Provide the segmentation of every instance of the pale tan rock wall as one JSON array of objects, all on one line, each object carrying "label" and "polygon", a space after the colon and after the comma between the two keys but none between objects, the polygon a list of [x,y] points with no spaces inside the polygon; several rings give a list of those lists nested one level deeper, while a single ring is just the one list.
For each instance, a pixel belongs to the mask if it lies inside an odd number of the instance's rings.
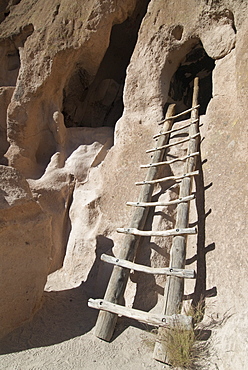
[{"label": "pale tan rock wall", "polygon": [[[68,7],[67,2],[55,3],[39,1],[32,5],[28,3],[18,4],[12,13],[6,19],[2,25],[3,30],[0,31],[5,38],[10,37],[16,39],[15,43],[19,47],[21,67],[15,93],[9,108],[9,115],[8,136],[12,144],[8,154],[10,163],[24,172],[26,176],[37,176],[37,168],[39,164],[44,169],[55,150],[48,126],[54,112],[62,110],[63,90],[67,80],[77,65],[85,69],[93,78],[96,73],[101,61],[108,46],[111,29],[113,24],[123,22],[128,15],[134,8],[135,4],[133,0],[126,2],[104,2],[100,4],[96,1],[89,4],[85,3],[80,7],[78,2],[74,2],[72,6]],[[26,33],[26,18],[29,25],[34,27],[34,31],[28,38],[23,49],[20,40],[21,36]],[[43,162],[37,161],[36,154],[40,146],[49,144],[47,154],[43,156]]]},{"label": "pale tan rock wall", "polygon": [[12,330],[23,322],[30,319],[34,313],[41,305],[42,294],[51,262],[51,252],[52,248],[51,233],[51,219],[40,207],[33,198],[27,182],[18,171],[10,167],[0,166],[1,186],[1,210],[0,214],[1,232],[1,285],[0,292],[2,298],[0,311],[1,331],[1,336]]},{"label": "pale tan rock wall", "polygon": [[[30,201],[23,200],[23,204],[17,207],[11,206],[12,212],[4,210],[1,255],[5,256],[3,263],[4,282],[1,288],[1,294],[4,298],[1,314],[1,336],[32,317],[40,304],[48,273],[61,267],[64,257],[71,227],[71,223],[68,216],[75,184],[75,180],[84,183],[87,179],[89,167],[98,165],[104,158],[108,149],[112,144],[113,130],[109,128],[99,129],[97,133],[79,131],[69,134],[60,118],[63,99],[63,89],[68,78],[79,63],[94,77],[108,45],[112,25],[123,21],[134,8],[136,2],[93,2],[89,3],[73,2],[69,8],[67,2],[26,1],[11,8],[9,13],[1,23],[1,70],[0,77],[2,106],[1,129],[2,155],[4,155],[10,143],[8,154],[1,159],[3,164],[9,163],[28,177],[38,178],[44,174],[40,180],[29,182],[33,195]],[[8,194],[4,190],[6,185],[8,191],[12,191],[5,179],[5,166],[0,179],[4,200]],[[9,66],[12,50],[17,51],[19,66]],[[18,192],[22,185],[17,182],[12,186]],[[26,235],[29,239],[27,248],[23,254]],[[10,104],[11,94],[15,88],[14,94]],[[8,122],[6,126],[7,107],[8,109]],[[13,194],[14,201],[18,195]]]},{"label": "pale tan rock wall", "polygon": [[230,54],[217,62],[213,77],[214,87],[214,94],[209,106],[206,121],[205,142],[202,143],[202,154],[208,161],[203,165],[205,185],[212,181],[212,187],[205,191],[206,199],[206,212],[211,208],[211,213],[206,219],[206,246],[214,242],[216,249],[206,254],[206,262],[207,272],[206,289],[217,288],[217,296],[209,300],[209,307],[208,312],[213,312],[225,317],[233,315],[220,330],[213,334],[212,340],[217,350],[217,355],[222,359],[217,361],[221,369],[226,369],[230,367],[245,369],[247,345],[244,336],[240,335],[241,332],[245,333],[247,327],[246,312],[246,297],[247,285],[245,275],[247,267],[247,256],[245,245],[248,236],[247,229],[247,163],[246,158],[248,146],[247,141],[247,123],[246,66],[245,48],[246,42],[247,22],[245,22],[240,30],[238,28],[236,47]]},{"label": "pale tan rock wall", "polygon": [[[149,5],[148,13],[140,30],[139,39],[129,66],[124,94],[125,104],[125,112],[116,129],[116,145],[113,149],[111,159],[114,155],[118,164],[118,176],[114,181],[114,186],[122,185],[117,197],[112,220],[118,217],[118,226],[127,226],[130,215],[128,211],[116,205],[124,199],[130,201],[136,200],[138,190],[128,186],[125,191],[125,172],[131,181],[143,180],[144,176],[138,168],[137,163],[149,163],[143,152],[150,146],[148,140],[157,130],[155,122],[162,118],[162,109],[167,97],[170,79],[183,57],[195,43],[195,38],[200,39],[207,53],[217,61],[213,74],[213,97],[209,104],[206,115],[202,117],[202,160],[208,160],[203,166],[203,186],[211,185],[205,192],[199,216],[201,218],[200,239],[198,243],[198,278],[196,288],[191,284],[187,284],[186,292],[194,298],[193,294],[206,296],[206,318],[212,316],[220,320],[233,314],[231,319],[218,330],[213,329],[211,342],[213,346],[213,361],[222,369],[233,367],[245,368],[247,343],[236,333],[246,329],[247,321],[241,312],[246,312],[246,301],[245,297],[247,286],[245,276],[247,261],[245,246],[247,238],[247,209],[245,205],[247,201],[247,170],[246,155],[247,151],[246,98],[246,53],[244,49],[246,24],[244,20],[244,8],[235,9],[235,4],[223,4],[220,10],[208,11],[204,8],[197,14],[193,10],[193,3],[181,4],[172,1],[168,12],[159,12],[161,4],[154,2]],[[137,308],[152,307],[161,296],[158,288],[154,298],[150,290],[154,285],[154,280],[145,284],[136,277],[137,286],[135,302]],[[189,239],[188,259],[194,258],[197,248],[197,239]],[[174,40],[171,31],[176,24],[184,26],[181,40]],[[152,252],[149,257],[152,264],[159,265],[162,261]],[[121,245],[121,236],[113,236],[116,245]],[[236,23],[233,24],[231,13],[225,10],[225,5],[233,12]],[[108,156],[103,167],[111,165]],[[107,169],[104,184],[109,184]],[[196,220],[192,209],[192,223]],[[109,185],[104,192],[107,198]],[[227,336],[233,325],[232,335]],[[203,212],[207,213],[204,224]],[[160,222],[160,228],[167,224]],[[154,15],[161,13],[160,19]],[[142,251],[138,259],[142,261]],[[241,342],[238,345],[234,337]],[[165,251],[169,244],[165,244]],[[148,253],[144,248],[143,253]]]}]

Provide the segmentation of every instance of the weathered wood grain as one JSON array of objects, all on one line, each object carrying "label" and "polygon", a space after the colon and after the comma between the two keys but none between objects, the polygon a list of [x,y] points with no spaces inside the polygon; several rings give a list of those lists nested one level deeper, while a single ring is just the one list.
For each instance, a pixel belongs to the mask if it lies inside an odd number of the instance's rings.
[{"label": "weathered wood grain", "polygon": [[163,135],[165,135],[179,131],[183,129],[191,126],[192,124],[197,122],[197,120],[193,120],[195,121],[190,121],[190,122],[180,127],[176,128],[166,131],[162,131],[158,134],[154,135],[153,138],[155,139]]},{"label": "weathered wood grain", "polygon": [[198,133],[192,136],[188,136],[187,138],[170,143],[163,146],[150,149],[146,150],[146,153],[150,153],[155,151],[168,148],[173,146],[178,145],[182,143],[186,142],[198,136],[200,136],[200,133]]},{"label": "weathered wood grain", "polygon": [[167,176],[167,177],[154,180],[150,180],[150,181],[145,180],[141,182],[136,182],[135,185],[140,185],[153,184],[161,182],[163,182],[171,180],[179,180],[191,177],[199,174],[199,172],[198,170],[196,171],[189,172],[179,176]]},{"label": "weathered wood grain", "polygon": [[[114,266],[113,272],[112,272],[104,298],[107,301],[114,303],[120,303],[123,298],[124,293],[127,283],[130,271],[119,266]],[[117,316],[116,314],[108,312],[100,311],[95,328],[95,335],[100,338],[108,341],[111,339],[116,324]],[[125,236],[119,258],[126,260],[133,261],[141,238],[134,235],[129,234]],[[149,209],[148,207],[136,207],[130,225],[132,227],[142,230],[144,227],[147,217]],[[141,189],[138,201],[143,202],[150,202],[154,188],[154,184],[147,184]],[[153,180],[157,175],[157,168],[153,167],[148,170],[146,178],[147,181]],[[164,155],[164,150],[159,150],[154,153],[153,160],[154,162],[158,162],[162,160]],[[168,143],[169,135],[161,135],[158,140],[157,145],[162,146]],[[168,106],[166,117],[174,116],[175,111],[175,104]],[[163,131],[167,131],[171,129],[174,120],[169,120],[164,123]]]},{"label": "weathered wood grain", "polygon": [[101,259],[105,262],[126,268],[136,271],[143,272],[149,274],[162,275],[166,275],[175,276],[183,278],[188,278],[192,279],[195,278],[195,270],[180,269],[168,268],[170,267],[164,268],[155,268],[138,264],[128,261],[111,256],[104,254],[101,255]]},{"label": "weathered wood grain", "polygon": [[193,193],[192,195],[185,197],[181,198],[166,202],[128,202],[125,204],[129,206],[144,207],[148,207],[163,206],[167,206],[176,205],[180,203],[189,201],[194,199],[195,197],[195,195]]},{"label": "weathered wood grain", "polygon": [[147,168],[159,166],[164,165],[168,165],[179,161],[183,161],[189,158],[190,157],[198,156],[199,154],[199,152],[197,152],[181,157],[175,158],[171,160],[159,162],[157,163],[152,163],[144,165],[140,165],[140,168]]},{"label": "weathered wood grain", "polygon": [[163,120],[158,122],[158,124],[162,124],[163,123],[167,120],[169,120],[173,119],[173,120],[186,114],[190,112],[196,108],[200,107],[200,105],[197,105],[197,106],[190,108],[176,115],[166,118]]},{"label": "weathered wood grain", "polygon": [[109,302],[105,300],[99,299],[91,299],[91,297],[88,301],[88,305],[89,307],[98,309],[103,311],[110,312],[114,314],[128,317],[147,324],[156,326],[169,327],[173,328],[174,326],[179,324],[181,328],[182,327],[186,329],[192,327],[192,317],[184,315],[179,315],[181,314],[169,316],[142,311],[135,309],[130,308]]},{"label": "weathered wood grain", "polygon": [[117,228],[117,232],[122,233],[135,235],[140,236],[145,236],[143,237],[150,236],[159,236],[163,237],[179,235],[191,234],[195,234],[197,233],[197,229],[194,227],[192,228],[177,228],[168,230],[158,231],[146,231],[140,230],[136,228]]}]

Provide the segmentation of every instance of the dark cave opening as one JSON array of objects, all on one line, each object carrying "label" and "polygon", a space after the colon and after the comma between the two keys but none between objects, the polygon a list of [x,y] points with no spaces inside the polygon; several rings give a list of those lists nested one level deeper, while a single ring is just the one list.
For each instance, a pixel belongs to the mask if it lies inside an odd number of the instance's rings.
[{"label": "dark cave opening", "polygon": [[141,22],[146,12],[147,7],[150,0],[139,1],[132,15],[123,23],[114,25],[111,33],[109,46],[100,65],[96,75],[93,77],[89,75],[85,69],[82,69],[79,64],[63,90],[63,111],[66,127],[96,127],[107,126],[114,127],[116,122],[122,115],[124,107],[123,102],[123,91],[126,75],[126,70],[128,65],[136,43]]},{"label": "dark cave opening", "polygon": [[1,54],[0,61],[1,65],[0,76],[0,86],[14,86],[16,85],[16,81],[19,73],[20,65],[20,57],[18,48],[16,47],[14,42],[7,40],[8,41],[3,41],[0,46]]},{"label": "dark cave opening", "polygon": [[195,77],[199,77],[200,81],[199,101],[200,107],[200,115],[205,114],[209,102],[212,97],[212,72],[215,66],[215,61],[207,55],[201,43],[199,43],[186,55],[171,80],[170,85],[167,103],[165,104],[164,111],[166,111],[169,104],[173,103],[177,103],[177,113],[181,112],[192,107],[193,82]]}]

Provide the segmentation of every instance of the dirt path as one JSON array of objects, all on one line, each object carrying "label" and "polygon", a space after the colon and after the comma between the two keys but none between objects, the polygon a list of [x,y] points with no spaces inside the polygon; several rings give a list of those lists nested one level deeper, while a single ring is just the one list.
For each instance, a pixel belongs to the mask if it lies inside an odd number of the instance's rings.
[{"label": "dirt path", "polygon": [[152,359],[153,345],[155,336],[147,331],[146,327],[128,319],[120,318],[113,341],[109,343],[100,340],[93,335],[93,328],[97,315],[96,311],[87,307],[87,297],[82,285],[73,289],[55,292],[45,292],[43,308],[35,316],[32,321],[17,329],[0,342],[1,353],[0,360],[0,369],[23,370],[37,370],[97,369],[101,370],[110,369],[161,369],[162,365]]}]

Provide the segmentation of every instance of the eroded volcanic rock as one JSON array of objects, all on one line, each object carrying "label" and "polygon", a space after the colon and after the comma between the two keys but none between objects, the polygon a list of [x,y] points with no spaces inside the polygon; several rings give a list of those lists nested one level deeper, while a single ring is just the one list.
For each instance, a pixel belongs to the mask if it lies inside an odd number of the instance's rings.
[{"label": "eroded volcanic rock", "polygon": [[[210,362],[222,369],[244,368],[247,358],[247,347],[244,330],[247,320],[242,314],[246,308],[247,234],[247,118],[248,94],[247,37],[248,23],[246,17],[248,6],[245,1],[223,0],[218,1],[110,0],[99,1],[37,0],[6,1],[0,4],[0,104],[1,248],[1,335],[6,334],[32,317],[40,306],[45,285],[47,291],[59,291],[77,287],[83,282],[83,288],[89,296],[103,297],[111,269],[100,261],[101,252],[118,255],[123,236],[116,233],[116,228],[128,225],[133,210],[124,203],[137,200],[139,191],[133,182],[143,180],[144,172],[138,164],[149,163],[150,156],[145,151],[154,145],[152,138],[160,129],[158,122],[163,118],[169,103],[176,103],[178,113],[190,107],[194,76],[200,77],[201,178],[195,185],[198,197],[191,207],[190,222],[198,222],[198,237],[188,237],[187,261],[197,270],[197,281],[186,283],[185,292],[189,298],[206,300],[206,317],[216,314],[225,318],[228,311],[233,317],[214,329],[210,340],[214,349]],[[148,278],[135,273],[129,283],[126,295],[127,304],[145,310],[162,311],[164,278]],[[137,256],[138,262],[154,266],[168,265],[171,239],[152,238],[148,243],[145,239]],[[158,208],[154,218],[149,218],[149,226],[160,230],[174,227],[176,208]],[[177,198],[178,184],[171,184],[166,188],[156,187],[154,194],[156,200],[169,200]],[[184,169],[179,166],[161,168],[161,177]],[[230,323],[237,327],[229,338]],[[186,145],[178,149],[185,155]],[[239,331],[239,346],[235,337]],[[171,150],[168,155],[179,155]]]}]

